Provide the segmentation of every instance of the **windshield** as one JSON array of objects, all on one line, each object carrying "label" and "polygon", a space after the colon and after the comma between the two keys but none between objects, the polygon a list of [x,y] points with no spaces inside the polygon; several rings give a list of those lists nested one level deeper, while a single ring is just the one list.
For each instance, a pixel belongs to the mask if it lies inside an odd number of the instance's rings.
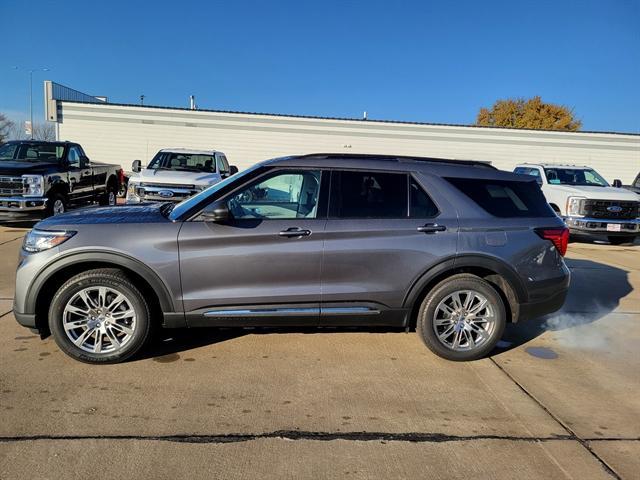
[{"label": "windshield", "polygon": [[160,152],[150,163],[147,168],[152,169],[156,169],[180,171],[191,171],[198,172],[215,173],[215,163],[213,154],[209,155],[205,154],[190,154],[182,153]]},{"label": "windshield", "polygon": [[243,177],[261,167],[261,164],[256,164],[248,169],[227,178],[213,185],[193,196],[188,198],[177,204],[169,212],[169,219],[173,221],[177,219],[202,202],[204,202],[231,183],[241,180]]},{"label": "windshield", "polygon": [[64,146],[52,144],[9,143],[0,146],[0,161],[11,161],[16,160],[38,162],[56,162],[63,157],[64,150]]},{"label": "windshield", "polygon": [[554,168],[545,168],[545,173],[549,184],[575,185],[578,186],[596,186],[605,187],[609,186],[608,182],[593,169]]}]

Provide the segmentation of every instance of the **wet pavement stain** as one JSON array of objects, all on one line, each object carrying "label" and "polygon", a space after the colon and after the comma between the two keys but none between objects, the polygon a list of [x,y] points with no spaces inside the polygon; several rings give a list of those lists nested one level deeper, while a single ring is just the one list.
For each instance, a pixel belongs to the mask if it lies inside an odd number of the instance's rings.
[{"label": "wet pavement stain", "polygon": [[161,356],[152,358],[154,362],[161,363],[171,363],[176,361],[180,359],[180,355],[175,353],[171,354]]},{"label": "wet pavement stain", "polygon": [[550,348],[544,347],[527,347],[525,350],[528,354],[537,358],[546,359],[554,359],[558,358],[558,354]]}]

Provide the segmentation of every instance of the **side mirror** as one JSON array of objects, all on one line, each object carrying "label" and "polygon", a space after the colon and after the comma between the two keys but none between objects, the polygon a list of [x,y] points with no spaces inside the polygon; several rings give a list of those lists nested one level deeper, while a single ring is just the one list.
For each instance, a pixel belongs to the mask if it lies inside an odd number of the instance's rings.
[{"label": "side mirror", "polygon": [[613,187],[620,188],[621,188],[623,184],[622,184],[621,180],[617,179],[616,178],[613,182]]},{"label": "side mirror", "polygon": [[90,165],[90,161],[88,157],[84,156],[81,156],[79,160],[80,169],[81,168],[85,168],[89,166]]},{"label": "side mirror", "polygon": [[140,172],[141,171],[142,163],[140,160],[134,160],[132,164],[132,171],[136,173]]},{"label": "side mirror", "polygon": [[230,172],[229,170],[230,175],[234,175],[235,174],[239,171],[237,167],[238,166],[232,165],[228,168],[230,168]]},{"label": "side mirror", "polygon": [[215,202],[212,206],[201,213],[200,217],[203,221],[208,222],[223,223],[229,220],[231,217],[229,210],[226,203],[220,202]]}]

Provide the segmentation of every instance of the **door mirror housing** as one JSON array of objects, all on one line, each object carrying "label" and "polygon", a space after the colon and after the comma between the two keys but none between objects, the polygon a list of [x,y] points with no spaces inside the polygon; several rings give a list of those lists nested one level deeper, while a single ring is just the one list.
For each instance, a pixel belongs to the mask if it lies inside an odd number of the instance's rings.
[{"label": "door mirror housing", "polygon": [[239,170],[238,170],[237,166],[233,165],[230,165],[229,170],[229,175],[233,175],[237,173],[238,173]]},{"label": "door mirror housing", "polygon": [[615,179],[613,182],[613,187],[620,188],[621,188],[623,184],[622,183],[620,179]]},{"label": "door mirror housing", "polygon": [[134,160],[132,164],[132,171],[136,173],[138,173],[140,172],[142,167],[142,163],[141,160]]},{"label": "door mirror housing", "polygon": [[199,217],[204,221],[207,222],[224,223],[228,221],[231,217],[228,207],[225,202],[217,202],[202,212]]},{"label": "door mirror housing", "polygon": [[81,168],[86,168],[90,165],[90,161],[88,157],[84,156],[81,156],[79,160],[80,169]]}]

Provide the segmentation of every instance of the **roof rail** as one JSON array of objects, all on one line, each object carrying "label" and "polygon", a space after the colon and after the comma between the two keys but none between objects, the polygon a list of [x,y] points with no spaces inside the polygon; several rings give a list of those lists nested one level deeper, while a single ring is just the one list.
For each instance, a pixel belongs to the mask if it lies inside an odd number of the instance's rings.
[{"label": "roof rail", "polygon": [[426,157],[398,155],[372,154],[357,154],[335,153],[315,153],[296,156],[298,158],[307,158],[344,159],[359,159],[368,160],[395,161],[399,162],[404,161],[409,161],[433,163],[440,163],[456,165],[478,166],[498,170],[488,161],[463,160]]}]

